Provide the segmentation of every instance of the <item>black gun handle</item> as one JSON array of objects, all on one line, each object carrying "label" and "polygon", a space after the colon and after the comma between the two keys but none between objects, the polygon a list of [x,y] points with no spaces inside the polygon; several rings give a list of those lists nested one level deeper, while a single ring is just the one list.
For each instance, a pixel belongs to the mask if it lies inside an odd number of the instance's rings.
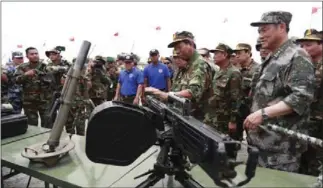
[{"label": "black gun handle", "polygon": [[249,153],[247,162],[245,172],[245,176],[246,174],[247,178],[251,178],[250,179],[254,177],[256,172],[257,164],[258,166],[259,151],[258,149],[254,147],[250,147],[249,149]]}]

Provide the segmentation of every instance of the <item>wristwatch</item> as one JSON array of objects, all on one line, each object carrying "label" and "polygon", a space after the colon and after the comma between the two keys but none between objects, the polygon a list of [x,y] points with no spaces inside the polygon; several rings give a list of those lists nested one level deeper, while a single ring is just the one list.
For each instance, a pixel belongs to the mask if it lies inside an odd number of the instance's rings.
[{"label": "wristwatch", "polygon": [[261,110],[261,111],[263,122],[265,122],[269,120],[269,117],[266,113],[263,107]]}]

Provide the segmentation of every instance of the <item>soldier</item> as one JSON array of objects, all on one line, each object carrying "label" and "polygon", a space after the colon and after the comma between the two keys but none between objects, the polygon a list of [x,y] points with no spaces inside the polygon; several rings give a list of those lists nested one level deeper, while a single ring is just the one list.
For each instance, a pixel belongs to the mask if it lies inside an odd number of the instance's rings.
[{"label": "soldier", "polygon": [[211,61],[210,51],[206,48],[201,48],[197,50],[198,52],[205,60],[210,66],[212,69],[212,77],[214,76],[217,71],[219,71],[219,68],[215,63]]},{"label": "soldier", "polygon": [[108,90],[109,90],[112,83],[112,82],[106,73],[105,64],[106,63],[102,56],[96,56],[90,69],[87,75],[87,77],[89,80],[91,84],[91,88],[89,88],[89,95],[91,99],[96,106],[102,104],[107,98]]},{"label": "soldier", "polygon": [[1,64],[1,102],[2,104],[7,103],[9,102],[8,97],[8,82],[7,69],[5,69]]},{"label": "soldier", "polygon": [[47,80],[45,76],[46,74],[46,64],[39,60],[39,55],[37,49],[33,47],[26,48],[26,55],[29,60],[29,62],[24,63],[17,67],[17,69],[14,75],[15,76],[15,80],[17,84],[21,84],[23,88],[23,106],[24,112],[28,118],[28,125],[38,126],[38,112],[41,120],[41,126],[44,127],[45,125],[45,112],[47,108],[48,99],[51,94],[50,93],[52,88],[50,88],[50,80]]},{"label": "soldier", "polygon": [[239,115],[237,128],[239,133],[240,133],[239,137],[239,141],[243,139],[243,122],[246,117],[250,114],[251,100],[249,97],[249,93],[251,92],[251,82],[253,74],[258,70],[259,64],[255,62],[252,58],[252,49],[250,45],[245,43],[239,43],[234,50],[235,55],[236,53],[236,57],[237,63],[241,66],[240,70],[242,77],[242,98],[239,111]]},{"label": "soldier", "polygon": [[125,66],[125,70],[121,71],[119,77],[118,83],[116,91],[116,96],[115,94],[114,100],[120,100],[127,103],[138,105],[140,100],[139,100],[141,96],[143,84],[144,81],[142,72],[135,68],[133,63],[134,59],[131,55],[126,55],[124,59]]},{"label": "soldier", "polygon": [[[213,86],[213,95],[209,98],[208,102],[207,109],[204,120],[205,123],[213,127],[224,134],[230,135],[233,139],[238,140],[241,134],[236,131],[243,131],[237,129],[237,125],[239,117],[239,101],[242,94],[241,89],[241,85],[242,79],[240,71],[236,67],[231,64],[230,59],[230,54],[234,51],[227,45],[220,43],[214,50],[210,50],[211,53],[214,53],[214,60],[221,69],[214,75],[212,86]],[[235,144],[233,144],[228,147],[229,149],[228,153],[229,157],[235,159],[237,154],[237,148],[235,148]]]},{"label": "soldier", "polygon": [[14,72],[15,74],[16,69],[19,65],[23,63],[24,59],[23,58],[23,54],[20,52],[13,52],[12,55],[13,66],[9,69],[7,70],[8,82],[8,95],[9,103],[13,106],[14,112],[18,114],[21,113],[22,109],[22,86],[18,84],[15,83]]},{"label": "soldier", "polygon": [[[82,74],[78,80],[79,81],[76,90],[75,94],[68,117],[67,122],[65,126],[66,132],[70,134],[75,134],[82,136],[86,135],[85,134],[85,123],[86,119],[88,119],[90,114],[94,107],[94,106],[91,105],[88,93],[89,81],[87,77],[86,76],[86,72],[87,64],[85,64],[82,70]],[[62,83],[64,84],[66,76],[65,74],[62,78]],[[72,62],[75,63],[75,61]]]},{"label": "soldier", "polygon": [[[187,31],[181,31],[183,32],[178,32],[173,35],[173,41],[167,46],[170,48],[174,48],[177,55],[173,57],[176,59],[178,58],[183,60],[174,60],[175,64],[178,66],[178,70],[175,72],[172,85],[171,90],[176,95],[186,98],[190,99],[192,103],[193,116],[199,120],[203,121],[204,117],[204,108],[206,104],[208,99],[211,95],[212,89],[211,80],[212,82],[212,71],[209,65],[196,50],[196,46],[193,34]],[[146,88],[144,92],[149,92],[163,100],[167,100],[169,94],[154,88]]]},{"label": "soldier", "polygon": [[309,117],[309,110],[314,93],[315,85],[314,68],[306,52],[290,40],[288,38],[289,25],[292,17],[292,13],[280,11],[271,11],[263,14],[260,22],[251,23],[251,26],[258,27],[262,47],[267,49],[272,52],[261,65],[259,74],[253,77],[253,82],[256,83],[252,93],[252,102],[251,113],[244,122],[244,126],[247,131],[247,140],[250,145],[257,147],[260,151],[260,156],[258,162],[260,166],[290,172],[297,172],[299,168],[301,155],[307,149],[306,145],[302,142],[272,131],[266,128],[259,127],[258,125],[275,124],[281,127],[301,132],[306,132],[306,123]]},{"label": "soldier", "polygon": [[[302,48],[306,50],[310,56],[315,69],[316,83],[316,88],[314,96],[314,100],[311,106],[310,120],[307,126],[309,130],[309,135],[318,138],[323,139],[323,78],[323,63],[322,58],[323,54],[322,50],[323,40],[323,36],[322,32],[319,32],[313,29],[306,30],[303,38],[296,40],[296,42],[300,44]],[[323,153],[322,149],[315,148],[309,144],[307,151],[302,155],[302,160],[300,169],[300,173],[311,175],[318,176],[320,171],[318,170],[319,164],[320,166],[319,160],[323,160]]]},{"label": "soldier", "polygon": [[266,57],[268,56],[270,52],[266,49],[262,48],[261,42],[259,38],[258,37],[257,42],[255,48],[256,46],[256,50],[260,52],[261,62],[265,61]]},{"label": "soldier", "polygon": [[230,61],[232,64],[232,65],[236,67],[240,70],[241,68],[240,64],[239,64],[235,53],[233,52],[230,57]]}]

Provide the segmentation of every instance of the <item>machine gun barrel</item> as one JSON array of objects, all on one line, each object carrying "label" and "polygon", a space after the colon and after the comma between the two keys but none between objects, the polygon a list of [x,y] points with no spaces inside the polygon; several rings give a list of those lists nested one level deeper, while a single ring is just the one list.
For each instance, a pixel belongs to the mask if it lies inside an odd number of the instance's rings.
[{"label": "machine gun barrel", "polygon": [[275,125],[271,124],[266,124],[268,125],[261,125],[262,128],[264,128],[266,127],[276,132],[278,132],[299,140],[305,142],[309,144],[323,148],[323,140],[313,137],[300,133]]},{"label": "machine gun barrel", "polygon": [[56,146],[60,145],[59,144],[60,136],[61,136],[64,126],[67,120],[68,115],[70,108],[71,103],[73,99],[73,95],[75,94],[76,87],[78,80],[78,79],[81,75],[82,70],[86,61],[89,50],[91,46],[91,43],[87,41],[83,41],[83,43],[80,50],[75,63],[69,70],[67,75],[67,79],[63,87],[61,97],[61,105],[56,119],[55,120],[49,139],[47,142],[52,151]]}]

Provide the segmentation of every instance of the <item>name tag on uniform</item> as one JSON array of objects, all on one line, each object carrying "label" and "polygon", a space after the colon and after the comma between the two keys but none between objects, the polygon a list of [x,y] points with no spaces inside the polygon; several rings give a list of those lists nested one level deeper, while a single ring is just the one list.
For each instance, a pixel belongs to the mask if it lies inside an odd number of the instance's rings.
[{"label": "name tag on uniform", "polygon": [[132,78],[133,76],[132,72],[130,75],[129,73],[129,78]]},{"label": "name tag on uniform", "polygon": [[158,70],[159,73],[163,73],[163,70],[161,69]]}]

